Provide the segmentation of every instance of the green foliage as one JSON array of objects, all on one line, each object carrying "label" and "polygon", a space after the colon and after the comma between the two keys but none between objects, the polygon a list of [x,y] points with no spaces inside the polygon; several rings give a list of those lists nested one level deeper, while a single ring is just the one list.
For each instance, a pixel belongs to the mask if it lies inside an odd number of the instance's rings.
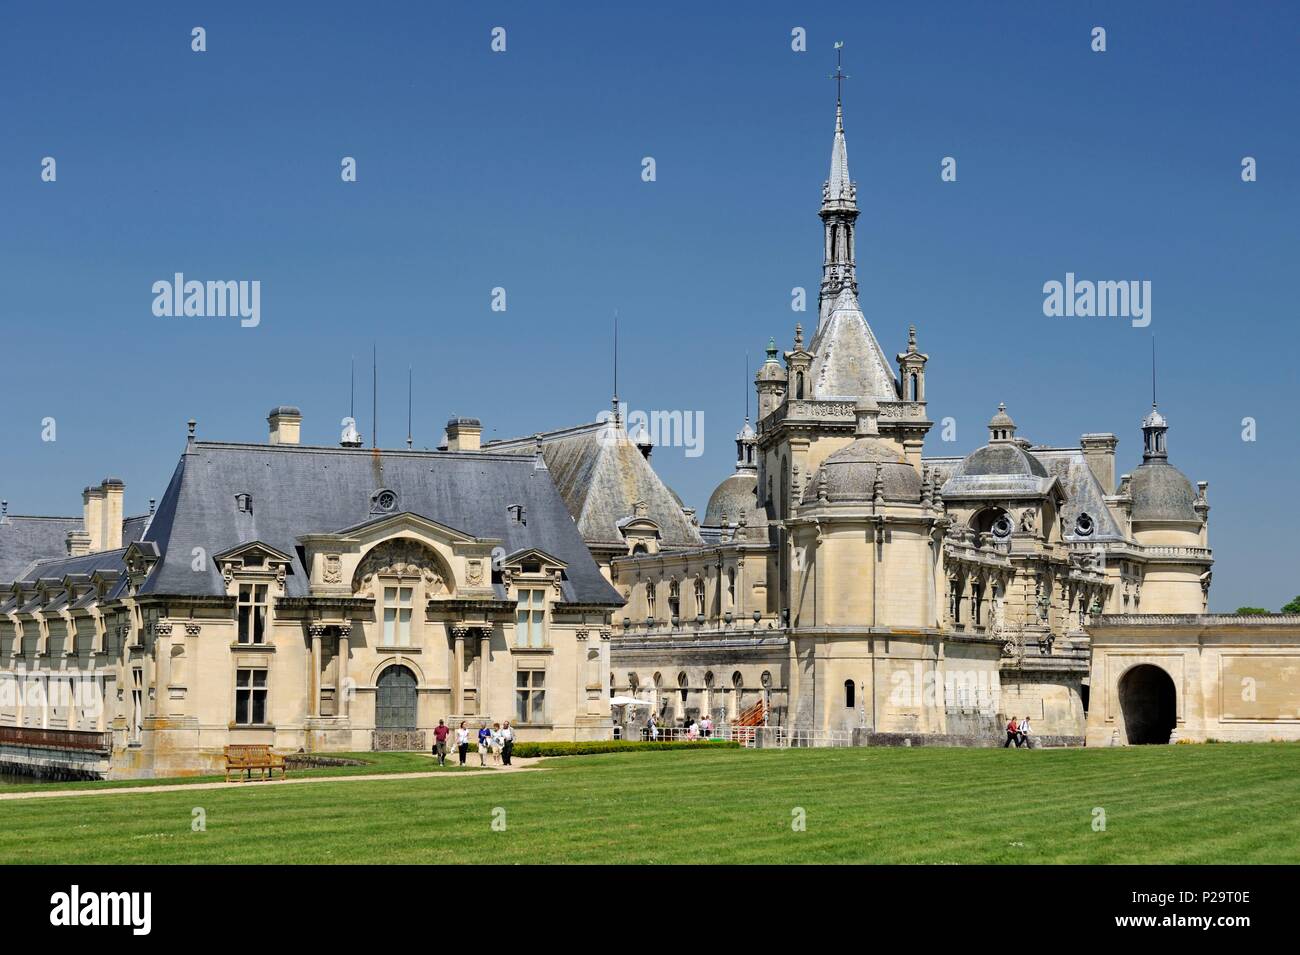
[{"label": "green foliage", "polygon": [[548,742],[520,742],[515,745],[512,755],[520,757],[548,757],[586,755],[654,750],[707,749],[730,749],[739,748],[739,743],[721,740],[693,741],[645,741],[606,740],[602,741],[568,742],[564,741]]},{"label": "green foliage", "polygon": [[1286,614],[1300,614],[1300,596],[1296,596],[1292,600],[1282,607],[1280,612]]},{"label": "green foliage", "polygon": [[1250,616],[1267,615],[1271,612],[1264,608],[1244,606],[1246,607],[1240,607],[1235,611],[1237,615],[1245,615]]}]

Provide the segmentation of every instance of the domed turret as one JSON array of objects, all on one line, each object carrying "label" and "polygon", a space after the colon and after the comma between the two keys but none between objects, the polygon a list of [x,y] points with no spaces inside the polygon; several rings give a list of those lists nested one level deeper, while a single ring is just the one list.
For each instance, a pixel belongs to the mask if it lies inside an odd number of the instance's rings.
[{"label": "domed turret", "polygon": [[921,498],[921,479],[916,470],[895,447],[878,436],[878,405],[871,397],[863,397],[856,406],[857,425],[855,441],[831,455],[825,460],[805,489],[801,502],[859,503],[886,502],[919,503]]},{"label": "domed turret", "polygon": [[766,514],[757,504],[757,436],[747,416],[741,430],[736,436],[737,458],[735,472],[723,481],[712,494],[706,508],[704,525],[709,527],[736,526],[743,515],[748,526],[766,524]]},{"label": "domed turret", "polygon": [[1154,404],[1142,424],[1144,446],[1143,463],[1131,474],[1130,491],[1133,502],[1131,517],[1134,522],[1175,522],[1202,523],[1195,507],[1198,497],[1190,481],[1176,468],[1168,463],[1167,442],[1168,422]]}]

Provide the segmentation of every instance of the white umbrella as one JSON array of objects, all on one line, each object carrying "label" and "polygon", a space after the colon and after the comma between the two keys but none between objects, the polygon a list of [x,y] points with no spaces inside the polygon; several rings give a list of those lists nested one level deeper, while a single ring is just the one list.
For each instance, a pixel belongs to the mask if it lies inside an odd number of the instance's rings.
[{"label": "white umbrella", "polygon": [[624,706],[628,705],[635,706],[652,706],[650,702],[633,697],[624,696],[611,697],[610,702],[612,706]]}]

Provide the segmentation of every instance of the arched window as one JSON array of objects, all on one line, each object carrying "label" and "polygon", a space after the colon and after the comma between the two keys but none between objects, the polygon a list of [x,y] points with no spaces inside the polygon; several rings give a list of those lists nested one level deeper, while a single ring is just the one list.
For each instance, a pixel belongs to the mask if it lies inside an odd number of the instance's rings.
[{"label": "arched window", "polygon": [[696,577],[694,584],[694,592],[697,616],[703,616],[705,612],[705,584],[702,577]]},{"label": "arched window", "polygon": [[670,581],[669,590],[669,607],[670,617],[677,618],[680,616],[680,589],[679,582],[675,579]]},{"label": "arched window", "polygon": [[646,595],[647,617],[653,620],[656,616],[656,581],[647,581],[646,586]]},{"label": "arched window", "polygon": [[376,696],[376,729],[412,730],[416,728],[417,722],[416,695],[417,680],[412,671],[404,666],[394,665],[384,670],[378,678]]},{"label": "arched window", "polygon": [[855,685],[852,679],[844,681],[844,686],[845,708],[853,708],[855,705]]},{"label": "arched window", "polygon": [[910,400],[915,401],[920,401],[919,388],[919,379],[917,373],[912,373],[909,377],[909,382]]},{"label": "arched window", "polygon": [[795,395],[796,399],[804,399],[804,376],[802,371],[796,373],[796,391]]}]

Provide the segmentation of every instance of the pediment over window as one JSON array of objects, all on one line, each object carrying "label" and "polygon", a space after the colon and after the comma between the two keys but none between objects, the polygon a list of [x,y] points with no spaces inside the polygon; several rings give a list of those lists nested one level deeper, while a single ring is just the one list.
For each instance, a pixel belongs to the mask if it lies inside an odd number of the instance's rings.
[{"label": "pediment over window", "polygon": [[282,585],[287,574],[291,571],[293,559],[290,555],[260,541],[250,541],[218,554],[213,558],[228,586],[236,576],[273,577]]},{"label": "pediment over window", "polygon": [[376,596],[377,580],[388,577],[423,581],[426,598],[449,594],[454,591],[454,581],[450,571],[434,549],[421,541],[404,537],[386,540],[375,546],[362,558],[353,576],[352,589],[354,594]]}]

